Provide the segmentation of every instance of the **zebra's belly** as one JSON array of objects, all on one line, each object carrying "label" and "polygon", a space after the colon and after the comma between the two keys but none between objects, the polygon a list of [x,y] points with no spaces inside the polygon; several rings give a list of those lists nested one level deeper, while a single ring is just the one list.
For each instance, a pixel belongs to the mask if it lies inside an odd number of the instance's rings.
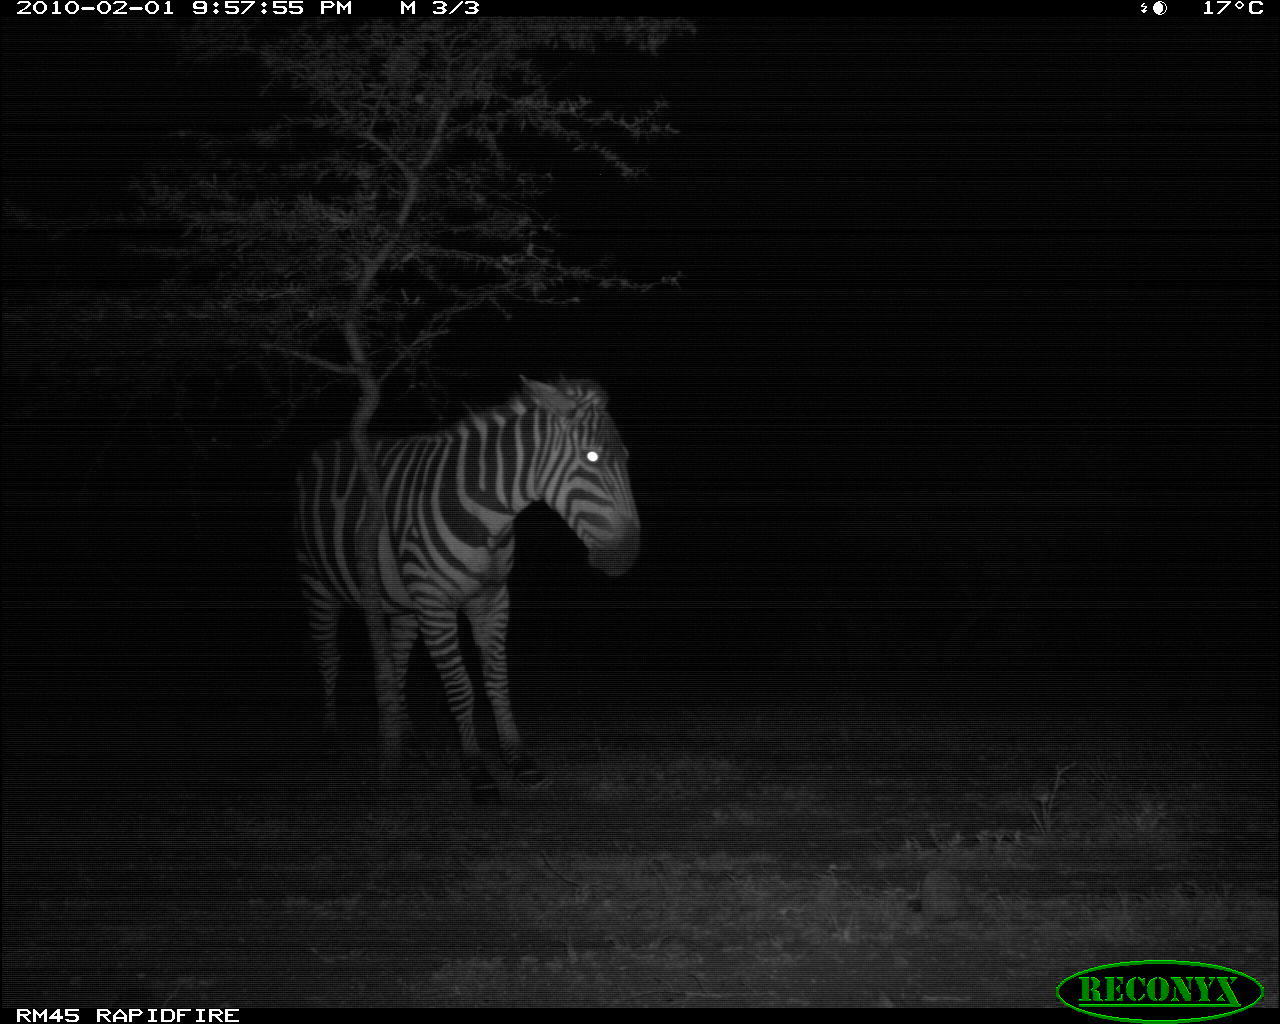
[{"label": "zebra's belly", "polygon": [[[495,545],[478,547],[460,546],[450,551],[450,568],[432,574],[425,590],[419,585],[419,592],[430,594],[430,603],[456,607],[463,605],[482,591],[505,583],[512,569],[512,546],[509,537],[497,538]],[[379,541],[379,565],[383,588],[383,609],[386,614],[414,612],[416,604],[406,585],[405,573],[394,556],[389,538],[384,532]]]}]

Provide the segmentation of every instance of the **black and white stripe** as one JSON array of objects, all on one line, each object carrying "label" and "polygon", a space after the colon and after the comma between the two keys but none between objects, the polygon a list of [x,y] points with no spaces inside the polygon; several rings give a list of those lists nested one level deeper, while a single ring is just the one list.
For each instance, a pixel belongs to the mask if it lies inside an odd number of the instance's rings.
[{"label": "black and white stripe", "polygon": [[[416,634],[420,632],[442,680],[460,734],[463,764],[477,802],[497,802],[497,788],[484,767],[473,722],[474,692],[459,648],[457,611],[466,613],[481,655],[486,689],[505,760],[519,782],[535,787],[546,779],[524,748],[510,708],[506,659],[509,601],[507,580],[513,565],[515,517],[531,503],[542,499],[562,516],[588,549],[590,565],[612,576],[627,572],[639,552],[640,526],[627,471],[627,451],[608,412],[605,390],[590,380],[565,380],[553,385],[528,380],[508,402],[475,414],[440,433],[374,442],[384,491],[389,533],[379,540],[379,559],[384,611],[388,615],[399,699],[398,713],[409,732],[403,680]],[[359,606],[359,585],[355,559],[357,525],[365,510],[363,487],[350,443],[341,439],[316,448],[297,476],[298,510],[295,525],[297,560],[324,689],[326,733],[336,733],[336,688],[339,666],[336,628],[341,608]]]}]

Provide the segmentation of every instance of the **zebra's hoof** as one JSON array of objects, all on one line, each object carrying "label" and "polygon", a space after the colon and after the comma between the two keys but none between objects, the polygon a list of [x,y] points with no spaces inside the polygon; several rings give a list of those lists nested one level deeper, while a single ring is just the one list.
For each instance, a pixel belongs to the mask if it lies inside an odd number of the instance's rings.
[{"label": "zebra's hoof", "polygon": [[470,787],[473,803],[477,805],[501,805],[502,801],[498,787],[491,779],[482,783],[472,782]]},{"label": "zebra's hoof", "polygon": [[545,785],[548,780],[536,763],[531,759],[524,756],[511,762],[509,766],[517,783],[528,789],[536,789]]},{"label": "zebra's hoof", "polygon": [[537,767],[518,770],[515,774],[515,780],[523,787],[529,789],[539,789],[547,785],[549,780]]}]

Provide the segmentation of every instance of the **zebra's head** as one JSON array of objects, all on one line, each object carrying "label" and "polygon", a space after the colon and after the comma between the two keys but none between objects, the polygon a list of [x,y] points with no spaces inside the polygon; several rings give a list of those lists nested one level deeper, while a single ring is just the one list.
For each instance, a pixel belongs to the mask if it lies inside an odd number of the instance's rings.
[{"label": "zebra's head", "polygon": [[555,385],[524,379],[521,396],[529,407],[542,413],[548,434],[545,448],[543,499],[561,515],[588,548],[590,565],[612,577],[627,573],[639,553],[640,523],[632,494],[627,467],[628,453],[607,410],[607,394],[597,383],[587,380],[562,380]]}]

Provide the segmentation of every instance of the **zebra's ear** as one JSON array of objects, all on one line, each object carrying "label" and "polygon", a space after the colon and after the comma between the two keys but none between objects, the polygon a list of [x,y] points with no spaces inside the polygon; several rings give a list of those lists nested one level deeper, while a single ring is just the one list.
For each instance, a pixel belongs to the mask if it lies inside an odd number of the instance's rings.
[{"label": "zebra's ear", "polygon": [[573,397],[566,394],[553,385],[527,379],[522,376],[524,394],[535,404],[552,412],[561,417],[570,417],[575,411],[577,403]]}]

